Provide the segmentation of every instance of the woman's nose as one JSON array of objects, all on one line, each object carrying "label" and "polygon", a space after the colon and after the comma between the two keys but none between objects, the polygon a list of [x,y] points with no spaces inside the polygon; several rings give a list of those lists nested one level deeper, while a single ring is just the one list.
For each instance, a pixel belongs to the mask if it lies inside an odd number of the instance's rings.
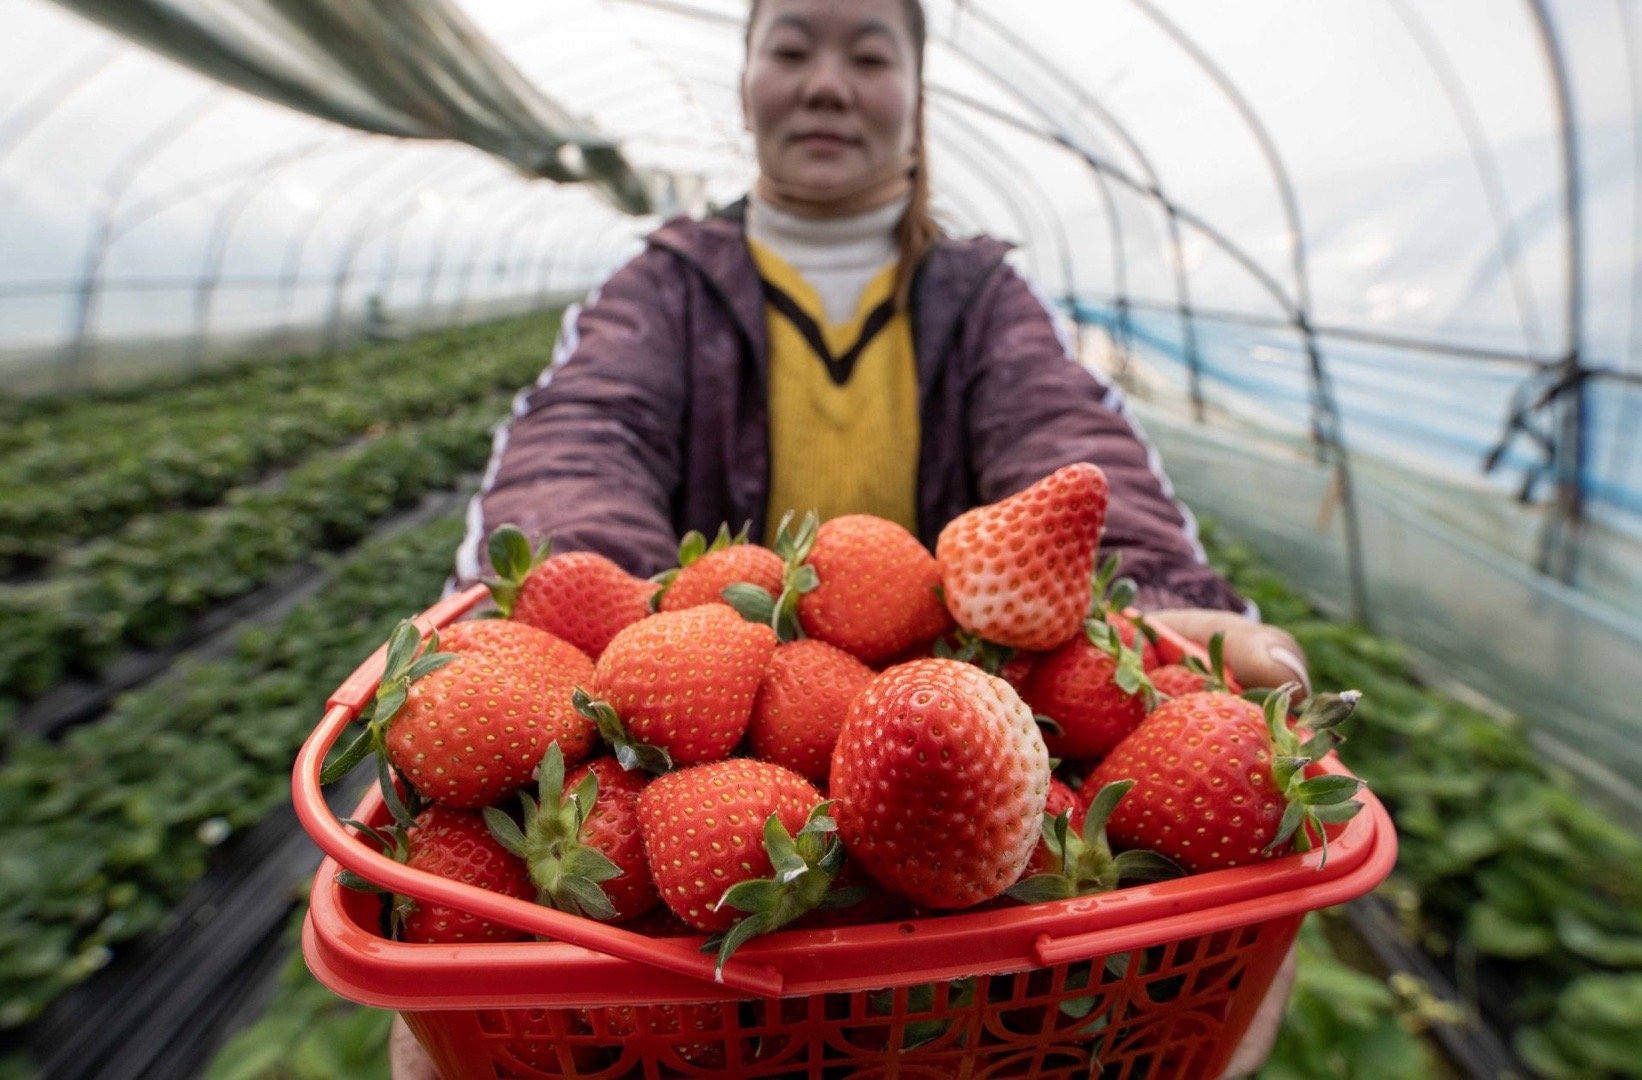
[{"label": "woman's nose", "polygon": [[849,100],[851,91],[846,66],[842,59],[822,53],[816,57],[803,86],[803,97],[805,105],[814,106],[843,107]]}]

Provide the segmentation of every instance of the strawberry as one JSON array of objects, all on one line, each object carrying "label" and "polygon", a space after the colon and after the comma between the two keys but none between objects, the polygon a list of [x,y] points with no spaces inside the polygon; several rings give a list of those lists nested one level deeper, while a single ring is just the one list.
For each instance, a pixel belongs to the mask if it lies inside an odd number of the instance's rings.
[{"label": "strawberry", "polygon": [[489,620],[459,624],[432,638],[426,654],[418,658],[419,633],[411,622],[401,623],[390,642],[386,666],[367,737],[383,750],[399,774],[433,801],[468,808],[484,806],[527,781],[549,743],[557,742],[568,761],[578,762],[592,750],[595,727],[576,712],[569,698],[573,687],[591,677],[593,665],[581,651],[546,632],[521,623]]},{"label": "strawberry", "polygon": [[747,543],[745,530],[733,539],[724,525],[710,547],[701,533],[692,531],[685,536],[679,550],[679,568],[659,576],[662,589],[657,595],[656,605],[660,611],[673,611],[710,603],[725,603],[723,590],[733,584],[749,584],[763,589],[772,596],[778,594],[783,586],[784,564],[780,556],[767,548]]},{"label": "strawberry", "polygon": [[[1052,776],[1043,812],[1046,826],[1063,813],[1068,815],[1071,829],[1081,829],[1083,809],[1078,793],[1058,778]],[[1046,831],[1045,840],[1036,847],[1026,870],[1028,875],[1050,872],[1059,868],[1059,862],[1047,842],[1048,836]]]},{"label": "strawberry", "polygon": [[1118,846],[1153,849],[1194,873],[1255,862],[1282,852],[1292,837],[1298,850],[1308,850],[1315,839],[1327,845],[1323,825],[1348,820],[1361,806],[1350,798],[1362,785],[1356,778],[1336,776],[1305,777],[1305,766],[1320,759],[1342,740],[1334,730],[1354,709],[1358,694],[1320,695],[1309,703],[1297,722],[1315,733],[1303,745],[1288,721],[1288,706],[1294,683],[1268,696],[1264,709],[1223,691],[1192,694],[1161,704],[1091,772],[1083,790],[1092,793],[1115,781],[1134,778],[1137,786],[1114,810],[1107,829]]},{"label": "strawberry", "polygon": [[1225,670],[1223,655],[1224,634],[1216,633],[1211,638],[1209,645],[1209,663],[1205,664],[1195,656],[1188,656],[1181,663],[1161,665],[1147,673],[1159,695],[1172,698],[1205,691],[1222,691],[1241,695],[1243,687]]},{"label": "strawberry", "polygon": [[644,913],[659,902],[644,857],[637,824],[636,801],[646,782],[644,773],[624,771],[612,757],[599,758],[566,778],[563,758],[556,743],[550,747],[539,771],[539,801],[522,792],[523,828],[496,807],[486,807],[484,814],[494,836],[524,861],[537,887],[539,901],[570,913],[608,921],[628,919]]},{"label": "strawberry", "polygon": [[1102,620],[1114,628],[1125,646],[1139,651],[1144,670],[1149,671],[1160,663],[1155,641],[1155,632],[1138,616],[1131,618],[1127,613],[1137,596],[1137,587],[1132,579],[1117,577],[1120,561],[1120,555],[1112,554],[1102,562],[1091,583],[1092,599],[1087,620]]},{"label": "strawberry", "polygon": [[819,785],[826,785],[834,745],[852,699],[875,676],[871,669],[848,653],[817,639],[803,639],[778,645],[768,665],[754,705],[748,733],[754,756],[787,767]]},{"label": "strawberry", "polygon": [[1086,809],[1076,805],[1055,811],[1045,810],[1044,836],[1029,868],[1031,875],[1009,889],[1010,896],[1025,903],[1037,903],[1111,891],[1123,880],[1159,881],[1182,876],[1181,867],[1151,851],[1130,850],[1113,856],[1105,828],[1113,809],[1133,787],[1135,782],[1126,779],[1103,786]]},{"label": "strawberry", "polygon": [[941,577],[935,561],[914,535],[898,524],[868,515],[846,515],[819,525],[810,544],[798,543],[794,558],[810,570],[800,578],[796,614],[805,634],[843,649],[870,665],[937,638],[952,624],[937,595]]},{"label": "strawberry", "polygon": [[718,906],[728,889],[741,882],[770,876],[774,867],[764,846],[766,821],[772,817],[788,832],[800,832],[822,799],[814,787],[796,773],[772,764],[746,759],[729,759],[660,776],[641,793],[638,804],[639,824],[652,875],[664,903],[686,923],[704,932],[727,931],[737,920],[736,911]]},{"label": "strawberry", "polygon": [[1006,682],[960,661],[934,658],[907,663],[878,675],[853,701],[834,752],[831,775],[839,833],[849,854],[878,882],[920,904],[938,908],[966,907],[999,895],[1018,879],[1038,842],[1050,777],[1049,757],[1030,710]]},{"label": "strawberry", "polygon": [[1079,463],[1064,467],[1022,491],[999,502],[971,509],[948,523],[938,538],[936,553],[946,606],[961,627],[997,644],[1038,651],[1051,650],[1074,636],[1087,611],[1096,551],[1109,499],[1106,477],[1096,465]]},{"label": "strawberry", "polygon": [[1143,720],[1154,696],[1140,665],[1140,654],[1122,646],[1115,630],[1107,623],[1090,619],[1084,632],[1043,657],[1034,667],[1020,694],[1034,712],[1053,720],[1053,728],[1046,731],[1045,741],[1052,756],[1087,760],[1104,756]]},{"label": "strawberry", "polygon": [[657,773],[675,764],[690,765],[725,759],[745,735],[757,692],[777,642],[771,627],[747,621],[728,606],[712,604],[658,614],[621,630],[594,666],[587,693],[575,695],[576,707],[595,722],[625,768],[642,767]]},{"label": "strawberry", "polygon": [[532,553],[525,535],[512,525],[503,525],[493,532],[487,544],[496,576],[485,580],[503,616],[553,633],[596,660],[620,630],[648,616],[656,584],[634,577],[603,556],[589,552],[572,552],[550,557],[550,543]]},{"label": "strawberry", "polygon": [[[536,893],[523,862],[492,837],[479,813],[434,805],[421,812],[408,834],[408,866],[444,878],[520,899],[532,900]],[[430,943],[523,941],[530,935],[442,905],[402,900],[396,907],[400,941]]]}]

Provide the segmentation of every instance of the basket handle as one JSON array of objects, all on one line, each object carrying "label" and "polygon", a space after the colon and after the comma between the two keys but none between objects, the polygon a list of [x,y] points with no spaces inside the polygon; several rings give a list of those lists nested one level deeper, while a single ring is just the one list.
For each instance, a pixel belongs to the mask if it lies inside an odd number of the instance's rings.
[{"label": "basket handle", "polygon": [[[513,897],[500,895],[411,868],[369,848],[331,812],[320,783],[320,774],[331,747],[373,694],[382,674],[386,648],[385,644],[361,665],[331,696],[325,715],[298,752],[292,775],[292,800],[303,827],[320,848],[342,866],[383,887],[425,902],[450,906],[530,934],[548,937],[635,963],[683,975],[756,996],[779,997],[784,983],[780,971],[731,958],[723,967],[722,978],[715,977],[716,959],[689,946],[663,941]],[[445,599],[413,620],[423,633],[450,623],[482,601],[487,595],[483,585]]]}]

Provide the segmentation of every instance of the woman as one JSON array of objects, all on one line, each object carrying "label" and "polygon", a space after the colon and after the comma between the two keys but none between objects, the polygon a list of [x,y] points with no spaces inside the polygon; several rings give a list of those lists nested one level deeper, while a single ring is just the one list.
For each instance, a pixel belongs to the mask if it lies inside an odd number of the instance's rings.
[{"label": "woman", "polygon": [[1244,685],[1274,685],[1306,674],[1293,638],[1244,617],[1244,603],[1203,561],[1186,512],[1173,501],[1153,453],[1120,409],[1118,393],[1072,361],[1045,306],[1004,260],[1008,246],[990,238],[947,238],[932,217],[922,83],[925,25],[919,0],[753,0],[741,97],[760,172],[749,198],[706,221],[672,220],[648,238],[647,247],[566,319],[554,366],[524,399],[499,443],[458,558],[458,579],[479,577],[484,534],[508,520],[561,550],[594,549],[644,576],[673,565],[680,533],[748,522],[765,540],[785,511],[818,508],[824,517],[862,511],[899,521],[932,547],[942,525],[969,507],[998,500],[1072,461],[1092,460],[1105,470],[1113,491],[1102,552],[1117,552],[1154,618],[1199,641],[1223,630],[1228,665]]}]

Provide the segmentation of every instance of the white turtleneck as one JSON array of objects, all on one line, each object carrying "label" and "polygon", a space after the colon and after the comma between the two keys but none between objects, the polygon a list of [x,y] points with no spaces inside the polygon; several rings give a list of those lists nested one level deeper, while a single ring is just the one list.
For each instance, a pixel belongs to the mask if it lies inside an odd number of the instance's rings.
[{"label": "white turtleneck", "polygon": [[853,317],[864,288],[885,265],[895,261],[898,253],[893,233],[911,198],[906,197],[859,215],[824,219],[802,218],[769,205],[754,194],[749,194],[746,220],[747,234],[777,254],[803,276],[819,294],[830,323],[843,324]]}]

